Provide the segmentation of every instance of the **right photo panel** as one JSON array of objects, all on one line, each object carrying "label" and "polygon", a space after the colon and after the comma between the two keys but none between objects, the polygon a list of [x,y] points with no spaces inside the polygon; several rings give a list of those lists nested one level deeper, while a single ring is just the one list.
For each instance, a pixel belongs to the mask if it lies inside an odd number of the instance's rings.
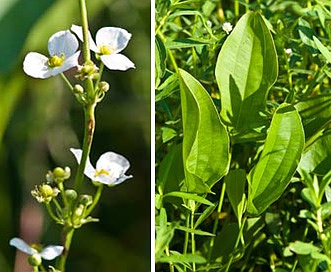
[{"label": "right photo panel", "polygon": [[331,29],[331,2],[322,0],[281,1],[277,0],[209,0],[205,1],[155,0],[155,190],[155,272],[226,271],[331,271],[331,81]]}]

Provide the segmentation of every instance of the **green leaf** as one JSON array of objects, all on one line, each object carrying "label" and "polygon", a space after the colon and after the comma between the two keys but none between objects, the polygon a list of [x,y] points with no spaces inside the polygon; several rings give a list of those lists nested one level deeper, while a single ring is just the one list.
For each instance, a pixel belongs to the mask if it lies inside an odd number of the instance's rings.
[{"label": "green leaf", "polygon": [[206,263],[206,259],[203,257],[199,255],[187,254],[172,254],[169,256],[164,256],[158,259],[159,262],[172,263],[192,263],[201,264]]},{"label": "green leaf", "polygon": [[330,121],[331,117],[331,113],[330,109],[331,105],[331,94],[325,94],[307,98],[301,101],[295,105],[296,109],[299,111],[302,121],[304,127],[305,133],[306,138],[309,138],[320,131],[322,127],[323,127]]},{"label": "green leaf", "polygon": [[166,210],[163,208],[161,208],[159,218],[159,226],[156,227],[155,249],[155,253],[156,259],[157,259],[159,255],[160,257],[167,246],[168,246],[172,239],[174,235],[174,227],[171,225],[167,225],[167,219]]},{"label": "green leaf", "polygon": [[161,128],[162,134],[162,142],[165,143],[173,138],[177,136],[177,132],[173,129],[168,127],[163,127]]},{"label": "green leaf", "polygon": [[311,145],[305,150],[302,156],[299,166],[299,170],[300,174],[304,169],[305,172],[312,173],[319,175],[324,175],[330,170],[331,160],[331,131],[327,131]]},{"label": "green leaf", "polygon": [[206,40],[187,38],[185,39],[181,39],[167,40],[166,44],[165,45],[168,49],[172,49],[189,48],[208,44]]},{"label": "green leaf", "polygon": [[216,236],[212,233],[211,233],[204,231],[195,229],[187,228],[189,227],[179,226],[174,227],[178,230],[179,230],[189,233],[194,233],[195,235],[208,236]]},{"label": "green leaf", "polygon": [[192,200],[193,200],[200,203],[210,206],[214,206],[214,204],[208,200],[204,198],[192,193],[180,192],[171,192],[166,194],[162,197],[178,197],[183,199]]},{"label": "green leaf", "polygon": [[282,104],[277,110],[274,115],[271,124],[263,150],[258,162],[248,175],[248,182],[249,186],[248,195],[248,203],[247,210],[249,214],[256,216],[260,214],[265,210],[275,201],[280,197],[288,185],[296,169],[300,159],[304,144],[304,135],[300,117],[297,111],[293,106],[286,104]]},{"label": "green leaf", "polygon": [[155,79],[156,81],[155,86],[158,86],[162,77],[164,76],[166,67],[166,62],[167,54],[166,49],[160,37],[156,35],[155,40]]},{"label": "green leaf", "polygon": [[315,34],[310,25],[305,19],[299,17],[298,26],[299,35],[302,41],[312,53],[317,53],[317,50],[316,45],[313,39],[313,37]]},{"label": "green leaf", "polygon": [[245,200],[245,190],[246,178],[246,174],[245,170],[241,169],[234,169],[236,170],[231,170],[225,178],[224,180],[226,184],[226,191],[232,207],[239,221],[241,221],[241,218],[244,212]]},{"label": "green leaf", "polygon": [[294,242],[289,244],[289,250],[293,252],[300,255],[306,255],[311,254],[314,252],[319,252],[320,250],[318,247],[313,245],[313,244],[300,241],[296,241]]},{"label": "green leaf", "polygon": [[217,60],[215,74],[221,96],[222,109],[221,114],[222,119],[226,124],[234,129],[233,134],[238,142],[238,137],[244,138],[249,132],[254,137],[261,137],[260,133],[255,131],[266,125],[266,120],[262,117],[260,113],[265,111],[267,93],[276,80],[278,73],[278,64],[276,52],[273,40],[269,30],[260,14],[255,12],[249,12],[241,18],[223,45]]},{"label": "green leaf", "polygon": [[313,40],[314,40],[316,46],[321,53],[326,59],[330,64],[331,62],[331,53],[315,36],[313,36]]},{"label": "green leaf", "polygon": [[194,226],[194,228],[196,228],[203,222],[212,214],[216,207],[216,205],[214,206],[208,206],[199,217],[195,223]]},{"label": "green leaf", "polygon": [[157,187],[160,187],[162,194],[165,194],[169,192],[176,191],[180,191],[180,183],[184,178],[184,172],[182,158],[182,145],[177,145],[170,147],[167,154],[161,162],[159,170],[157,183]]},{"label": "green leaf", "polygon": [[179,72],[181,92],[181,100],[183,127],[183,156],[185,175],[185,184],[188,192],[204,193],[209,192],[211,187],[227,173],[229,164],[229,140],[227,132],[224,126],[221,122],[218,112],[211,98],[208,93],[199,82],[188,73],[180,69]]}]

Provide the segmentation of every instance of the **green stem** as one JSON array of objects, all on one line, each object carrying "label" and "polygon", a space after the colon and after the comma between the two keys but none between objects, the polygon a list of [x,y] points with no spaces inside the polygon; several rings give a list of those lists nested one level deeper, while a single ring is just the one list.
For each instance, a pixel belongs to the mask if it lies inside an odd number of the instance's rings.
[{"label": "green stem", "polygon": [[[191,245],[192,255],[195,255],[196,248],[195,243],[194,225],[194,216],[195,212],[194,208],[192,208],[191,215],[191,231],[192,229],[191,236]],[[196,271],[196,265],[194,261],[192,264],[192,268],[194,272]]]},{"label": "green stem", "polygon": [[90,61],[91,57],[90,54],[89,45],[88,24],[88,20],[86,4],[85,0],[79,0],[79,4],[81,15],[81,20],[83,32],[83,41],[84,39],[83,48],[83,58],[85,63],[89,61]]},{"label": "green stem", "polygon": [[38,266],[33,266],[33,271],[35,272],[39,272]]},{"label": "green stem", "polygon": [[64,74],[65,73],[62,73],[60,74],[62,78],[70,90],[73,91],[73,87],[69,80],[68,79]]},{"label": "green stem", "polygon": [[239,15],[239,4],[238,0],[235,0],[234,5],[234,11],[235,17],[237,17],[238,19]]},{"label": "green stem", "polygon": [[89,208],[87,209],[85,217],[86,217],[92,212],[99,201],[104,187],[103,183],[102,185],[101,183],[98,187],[97,191],[94,197],[93,202]]},{"label": "green stem", "polygon": [[243,236],[243,230],[247,219],[246,215],[243,220],[243,222],[239,230],[238,237],[237,237],[233,252],[232,253],[230,259],[227,264],[227,266],[225,272],[228,272],[232,263],[233,263],[233,260],[235,255],[234,253],[237,249],[242,236]]},{"label": "green stem", "polygon": [[[174,264],[171,262],[169,262],[169,264],[170,272],[175,272],[174,268]],[[170,256],[170,251],[168,245],[165,249],[166,255],[169,256]]]},{"label": "green stem", "polygon": [[99,77],[96,82],[95,85],[97,87],[99,83],[100,83],[104,68],[104,63],[102,62],[100,62],[99,73]]},{"label": "green stem", "polygon": [[93,138],[94,131],[95,127],[95,118],[94,114],[95,108],[95,104],[90,104],[92,105],[86,105],[84,109],[85,119],[84,136],[82,150],[82,157],[79,165],[78,168],[75,179],[74,187],[78,194],[80,192],[84,176],[84,172],[87,159],[89,155]]},{"label": "green stem", "polygon": [[220,196],[220,198],[217,210],[216,218],[215,219],[212,233],[215,235],[211,238],[208,255],[208,261],[210,262],[212,251],[212,250],[214,246],[217,229],[218,226],[219,216],[221,212],[224,199],[226,188],[226,183],[224,182],[223,181],[221,193]]},{"label": "green stem", "polygon": [[69,253],[70,248],[72,239],[75,229],[71,227],[67,226],[65,226],[63,231],[63,235],[64,243],[63,241],[64,249],[59,260],[58,267],[57,265],[58,269],[62,272],[65,272],[65,266],[67,257]]},{"label": "green stem", "polygon": [[46,207],[49,214],[52,219],[57,223],[61,221],[54,213],[50,204],[48,203],[46,203]]}]

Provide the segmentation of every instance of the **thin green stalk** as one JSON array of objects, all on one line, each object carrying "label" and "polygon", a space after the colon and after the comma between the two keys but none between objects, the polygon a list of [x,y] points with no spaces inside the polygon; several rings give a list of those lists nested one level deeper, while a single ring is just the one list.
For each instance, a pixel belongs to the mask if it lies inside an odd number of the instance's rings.
[{"label": "thin green stalk", "polygon": [[216,218],[215,219],[212,233],[215,235],[211,238],[211,239],[209,247],[208,258],[208,262],[210,261],[211,257],[212,250],[214,246],[216,233],[217,231],[218,223],[219,219],[219,215],[220,215],[224,199],[226,188],[226,183],[224,182],[223,181],[221,193],[220,196],[220,198],[217,210]]},{"label": "thin green stalk", "polygon": [[39,272],[38,266],[33,266],[33,271],[35,272]]},{"label": "thin green stalk", "polygon": [[248,12],[249,10],[249,0],[245,0],[245,2],[247,5],[245,7],[245,11]]},{"label": "thin green stalk", "polygon": [[235,0],[234,5],[234,13],[235,17],[239,17],[239,4],[238,0]]},{"label": "thin green stalk", "polygon": [[73,86],[72,85],[68,79],[64,74],[65,73],[60,73],[61,76],[64,81],[68,87],[71,91],[73,90]]},{"label": "thin green stalk", "polygon": [[92,212],[99,201],[102,194],[102,193],[104,186],[103,184],[100,184],[98,187],[97,191],[95,195],[92,203],[90,207],[87,209],[85,217],[86,216],[87,216]]},{"label": "thin green stalk", "polygon": [[54,213],[50,204],[48,203],[46,203],[46,207],[48,212],[50,216],[55,222],[59,222],[61,221]]},{"label": "thin green stalk", "polygon": [[[195,212],[194,209],[192,209],[191,214],[191,231],[192,229],[191,236],[191,246],[192,254],[195,255],[196,248],[195,243],[194,225],[194,216]],[[196,271],[196,265],[194,261],[192,264],[192,268],[194,272]]]},{"label": "thin green stalk", "polygon": [[56,198],[53,198],[52,200],[58,210],[58,211],[62,211],[62,209],[59,203]]},{"label": "thin green stalk", "polygon": [[91,104],[93,105],[88,105],[84,108],[85,118],[84,137],[82,149],[82,157],[79,165],[78,168],[75,179],[74,187],[78,194],[80,192],[84,176],[84,172],[87,159],[89,155],[93,138],[94,131],[95,127],[95,118],[94,114],[95,108],[95,104]]},{"label": "thin green stalk", "polygon": [[70,248],[72,239],[75,229],[71,227],[67,226],[65,226],[63,231],[63,235],[64,243],[63,241],[64,249],[59,260],[58,267],[57,265],[58,269],[62,272],[65,272],[65,266],[67,257],[69,253]]},{"label": "thin green stalk", "polygon": [[96,86],[98,86],[99,82],[100,83],[104,68],[104,63],[102,62],[100,62],[99,73],[99,77],[96,82],[95,85]]},{"label": "thin green stalk", "polygon": [[[185,233],[185,239],[183,249],[183,254],[186,254],[188,250],[189,237],[189,233],[187,230]],[[189,228],[190,224],[190,215],[187,215],[186,218],[186,227]],[[184,270],[185,272],[187,269],[185,265]]]},{"label": "thin green stalk", "polygon": [[[174,268],[174,264],[171,262],[169,262],[169,266],[170,272],[175,272]],[[166,255],[169,256],[170,256],[170,253],[168,245],[165,249]]]},{"label": "thin green stalk", "polygon": [[[247,219],[246,215],[243,220],[243,222],[239,230],[238,236],[236,240],[235,246],[234,247],[234,251],[236,250],[238,246],[240,241],[243,234],[243,230]],[[233,263],[234,256],[233,251],[230,258],[230,259],[227,264],[227,266],[225,272],[228,272],[232,263]]]}]

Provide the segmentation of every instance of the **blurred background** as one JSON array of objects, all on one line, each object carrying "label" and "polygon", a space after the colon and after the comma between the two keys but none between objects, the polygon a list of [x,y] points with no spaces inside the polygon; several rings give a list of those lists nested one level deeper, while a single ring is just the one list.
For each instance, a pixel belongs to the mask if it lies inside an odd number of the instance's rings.
[{"label": "blurred background", "polygon": [[[83,124],[83,111],[59,76],[43,80],[32,79],[23,73],[22,66],[24,57],[30,50],[48,55],[47,46],[49,37],[58,31],[70,28],[71,24],[80,24],[78,1],[58,0],[0,0],[0,163],[0,272],[25,271],[26,255],[17,254],[15,249],[7,244],[11,238],[17,236],[23,238],[27,243],[60,244],[61,227],[50,221],[42,206],[32,198],[30,192],[36,184],[44,182],[47,171],[57,166],[69,166],[74,176],[77,167],[73,156],[69,151],[69,147],[81,147]],[[110,83],[111,87],[105,98],[96,108],[96,130],[91,155],[91,161],[93,166],[103,152],[112,151],[122,154],[132,163],[126,174],[133,174],[133,178],[114,188],[105,188],[102,198],[93,215],[101,219],[99,223],[91,223],[76,231],[68,261],[67,271],[130,272],[150,271],[150,265],[150,134],[150,0],[92,0],[87,2],[90,28],[93,38],[100,27],[107,26],[122,27],[132,33],[132,38],[123,53],[135,63],[136,68],[125,72],[104,70],[104,79]],[[84,192],[93,193],[95,189],[86,178]],[[20,261],[14,270],[15,258]]]}]

